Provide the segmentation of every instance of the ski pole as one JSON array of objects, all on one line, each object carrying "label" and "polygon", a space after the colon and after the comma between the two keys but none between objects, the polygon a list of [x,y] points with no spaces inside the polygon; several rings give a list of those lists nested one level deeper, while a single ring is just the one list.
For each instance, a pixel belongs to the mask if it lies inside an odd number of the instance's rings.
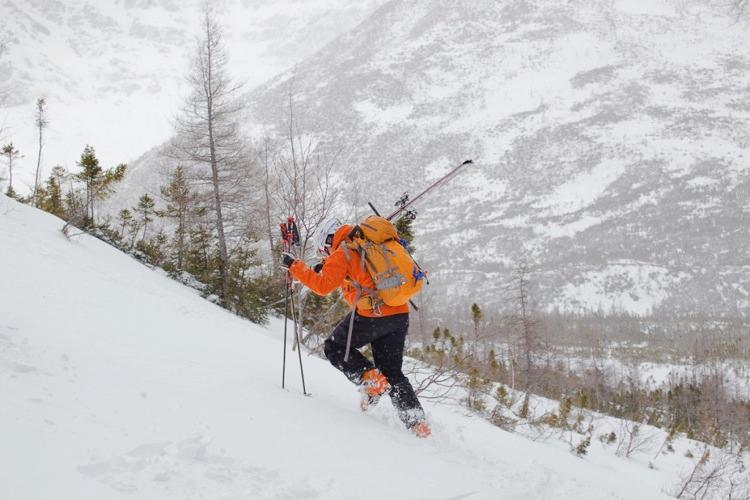
[{"label": "ski pole", "polygon": [[409,202],[402,206],[386,217],[386,219],[390,221],[396,216],[429,192],[444,182],[456,175],[465,165],[473,164],[473,160],[466,160],[442,177],[434,182]]},{"label": "ski pole", "polygon": [[282,389],[285,388],[285,369],[286,363],[287,329],[288,324],[289,304],[289,287],[285,282],[285,311],[284,318],[285,322],[284,327],[283,355],[282,368]]},{"label": "ski pole", "polygon": [[[290,287],[289,280],[290,282],[290,274],[288,269],[285,276],[284,321],[284,334],[283,349],[282,372],[282,389],[285,388],[285,374],[286,362],[287,340],[288,321],[289,311]],[[282,238],[282,250],[285,252],[289,252],[288,243],[289,234],[285,223],[281,223],[280,227]]]},{"label": "ski pole", "polygon": [[[287,343],[288,317],[290,309],[294,328],[294,333],[298,349],[298,354],[303,391],[303,394],[307,395],[301,353],[301,340],[300,336],[301,325],[299,325],[297,320],[293,290],[293,282],[291,274],[287,269],[286,276],[285,307],[284,344],[282,375],[282,388],[284,388],[285,382],[286,347]],[[284,252],[291,253],[292,247],[300,245],[300,236],[294,218],[290,216],[285,223],[280,223]]]},{"label": "ski pole", "polygon": [[301,352],[302,349],[300,329],[301,331],[301,325],[298,325],[296,316],[295,307],[295,302],[292,294],[290,298],[292,313],[292,317],[293,321],[298,354],[301,377],[303,392],[304,395],[308,395],[306,391],[304,372],[303,368]]}]

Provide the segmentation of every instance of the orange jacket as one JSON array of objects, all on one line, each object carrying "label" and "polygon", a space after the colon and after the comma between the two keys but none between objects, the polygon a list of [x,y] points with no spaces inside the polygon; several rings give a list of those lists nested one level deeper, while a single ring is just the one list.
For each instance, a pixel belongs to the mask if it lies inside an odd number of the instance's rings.
[{"label": "orange jacket", "polygon": [[[318,295],[325,296],[340,288],[347,303],[352,307],[357,297],[358,289],[348,282],[347,278],[368,289],[374,289],[374,284],[368,273],[363,269],[359,255],[354,251],[347,249],[341,243],[353,228],[348,225],[343,225],[335,233],[332,246],[334,250],[323,262],[323,266],[319,274],[317,273],[300,260],[295,261],[289,268],[291,275]],[[380,308],[380,315],[368,308],[357,308],[357,313],[362,316],[371,317],[408,313],[408,305],[398,306],[390,306],[383,304]]]}]

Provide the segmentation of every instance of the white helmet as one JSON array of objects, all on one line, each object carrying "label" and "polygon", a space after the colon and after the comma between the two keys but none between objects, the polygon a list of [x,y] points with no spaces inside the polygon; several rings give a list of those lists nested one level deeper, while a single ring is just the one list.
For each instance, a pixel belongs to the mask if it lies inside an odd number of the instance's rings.
[{"label": "white helmet", "polygon": [[337,230],[341,227],[341,222],[337,219],[333,218],[326,221],[321,225],[315,235],[314,242],[317,250],[320,255],[330,255],[330,248],[333,243],[333,236]]}]

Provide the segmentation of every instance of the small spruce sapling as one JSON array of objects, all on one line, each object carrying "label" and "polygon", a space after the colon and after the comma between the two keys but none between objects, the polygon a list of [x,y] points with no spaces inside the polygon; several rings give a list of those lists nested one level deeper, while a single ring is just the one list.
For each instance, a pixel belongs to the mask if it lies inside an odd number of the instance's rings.
[{"label": "small spruce sapling", "polygon": [[587,434],[583,440],[575,447],[575,454],[580,457],[585,456],[588,452],[591,442],[591,434]]},{"label": "small spruce sapling", "polygon": [[144,194],[139,199],[138,205],[135,210],[139,217],[139,224],[143,231],[141,238],[142,241],[146,241],[147,229],[149,223],[153,221],[153,216],[155,213],[155,201],[148,194]]},{"label": "small spruce sapling", "polygon": [[16,194],[13,188],[13,164],[14,160],[24,157],[20,153],[18,149],[16,149],[12,142],[10,142],[2,147],[0,151],[5,158],[8,166],[9,176],[9,182],[8,186],[6,190],[6,195],[10,197],[15,198]]}]

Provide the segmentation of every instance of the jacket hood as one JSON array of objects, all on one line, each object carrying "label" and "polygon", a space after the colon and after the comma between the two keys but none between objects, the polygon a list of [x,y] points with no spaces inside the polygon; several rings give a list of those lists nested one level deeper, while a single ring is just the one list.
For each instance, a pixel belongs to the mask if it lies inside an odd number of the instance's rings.
[{"label": "jacket hood", "polygon": [[346,238],[353,228],[354,227],[348,224],[344,224],[340,226],[334,234],[333,242],[332,246],[333,250],[337,249],[342,241],[346,239]]}]

